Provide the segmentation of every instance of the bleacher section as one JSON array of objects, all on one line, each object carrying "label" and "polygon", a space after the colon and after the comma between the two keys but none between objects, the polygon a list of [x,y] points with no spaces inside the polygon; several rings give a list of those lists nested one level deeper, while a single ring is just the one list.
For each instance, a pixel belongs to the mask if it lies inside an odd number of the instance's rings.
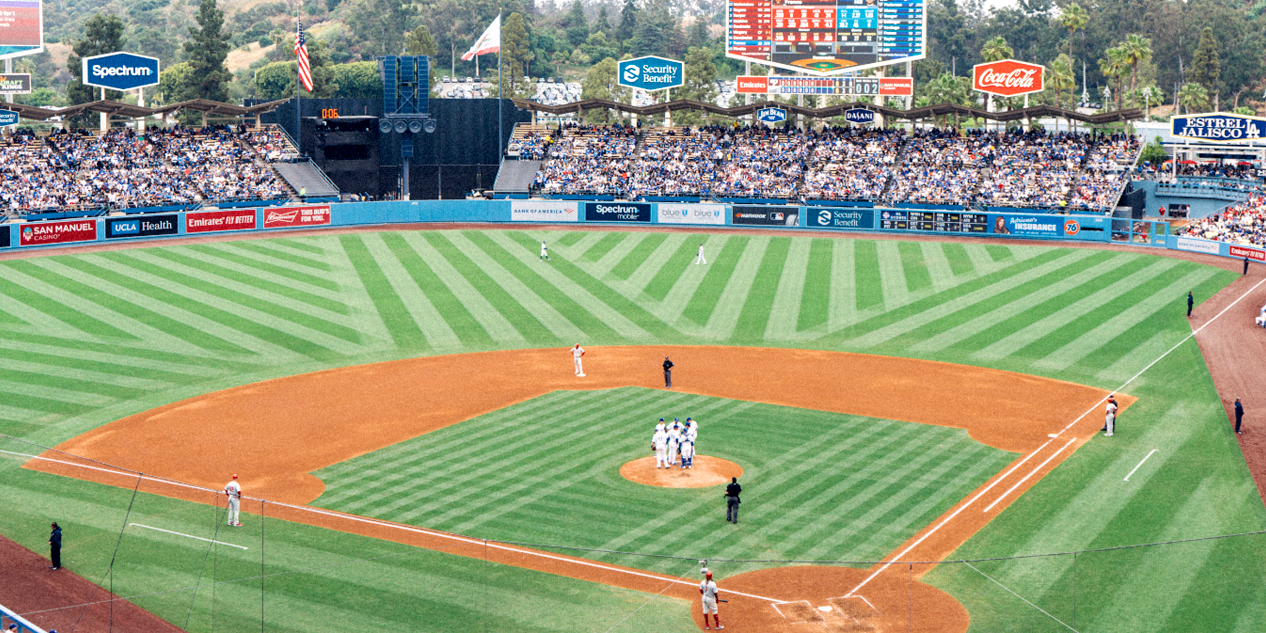
[{"label": "bleacher section", "polygon": [[339,189],[319,167],[309,159],[298,162],[273,163],[272,166],[285,182],[304,199],[321,198],[319,199],[336,198],[340,195]]},{"label": "bleacher section", "polygon": [[525,193],[529,192],[539,170],[542,162],[538,160],[522,160],[506,159],[501,164],[493,190],[498,193]]}]

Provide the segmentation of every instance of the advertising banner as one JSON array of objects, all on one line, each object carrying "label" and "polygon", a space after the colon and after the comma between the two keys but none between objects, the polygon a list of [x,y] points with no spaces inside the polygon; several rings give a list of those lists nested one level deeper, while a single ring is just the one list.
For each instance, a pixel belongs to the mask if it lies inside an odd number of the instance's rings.
[{"label": "advertising banner", "polygon": [[574,201],[524,200],[511,200],[511,221],[522,222],[577,222],[579,218],[578,209],[579,203]]},{"label": "advertising banner", "polygon": [[659,203],[657,211],[657,222],[663,224],[726,225],[726,206],[722,204],[709,204],[705,203],[693,204],[671,203]]},{"label": "advertising banner", "polygon": [[647,56],[618,62],[618,85],[652,91],[684,86],[684,62],[655,56]]},{"label": "advertising banner", "polygon": [[857,208],[819,207],[806,209],[808,227],[815,228],[852,229],[874,229],[874,209]]},{"label": "advertising banner", "polygon": [[18,112],[9,110],[0,109],[0,127],[5,127],[17,125],[19,122],[20,116]]},{"label": "advertising banner", "polygon": [[1009,97],[1042,92],[1044,88],[1044,66],[1010,59],[974,65],[974,90],[986,93]]},{"label": "advertising banner", "polygon": [[880,96],[912,96],[914,87],[913,78],[905,77],[885,77],[879,79],[879,90],[878,92]]},{"label": "advertising banner", "polygon": [[9,225],[0,224],[0,248],[7,248],[11,246],[11,229]]},{"label": "advertising banner", "polygon": [[152,215],[106,220],[106,238],[109,239],[177,235],[179,217],[175,214],[167,214],[163,215]]},{"label": "advertising banner", "polygon": [[30,74],[22,74],[15,73],[11,74],[0,74],[0,94],[29,94],[32,90],[32,79]]},{"label": "advertising banner", "polygon": [[777,107],[767,107],[759,110],[757,118],[762,122],[771,123],[775,123],[782,122],[787,120],[787,110]]},{"label": "advertising banner", "polygon": [[[1077,237],[1086,227],[1082,227],[1082,220],[1063,216],[1021,215],[1012,215],[990,214],[990,233],[1000,235],[1013,235],[1027,237],[1066,238]],[[1102,226],[1088,229],[1102,231]]]},{"label": "advertising banner", "polygon": [[1183,138],[1220,142],[1234,142],[1266,139],[1266,119],[1231,113],[1216,113],[1186,116],[1176,116],[1171,119],[1172,136]]},{"label": "advertising banner", "polygon": [[1233,257],[1242,258],[1246,257],[1251,260],[1261,262],[1266,262],[1266,252],[1260,249],[1252,248],[1236,245],[1229,245],[1229,254]]},{"label": "advertising banner", "polygon": [[862,124],[869,124],[874,122],[876,118],[875,112],[865,108],[853,108],[845,111],[845,120],[851,123]]},{"label": "advertising banner", "polygon": [[791,227],[798,226],[799,207],[781,207],[734,205],[732,209],[732,220],[734,225],[758,225]]},{"label": "advertising banner", "polygon": [[0,58],[9,58],[39,53],[43,50],[42,5],[41,0],[4,0],[0,5]]},{"label": "advertising banner", "polygon": [[97,223],[95,219],[69,221],[37,223],[23,225],[20,230],[20,246],[26,246],[94,241],[97,237]]},{"label": "advertising banner", "polygon": [[651,205],[647,203],[590,202],[585,204],[585,219],[589,222],[628,222],[651,223]]},{"label": "advertising banner", "polygon": [[156,58],[121,52],[82,58],[82,76],[81,81],[85,85],[125,91],[159,84],[160,74],[160,60]]},{"label": "advertising banner", "polygon": [[327,225],[331,224],[331,209],[329,205],[314,206],[267,208],[263,210],[264,218],[262,227],[266,229],[277,228],[289,228]]},{"label": "advertising banner", "polygon": [[1181,250],[1216,255],[1220,254],[1219,249],[1220,244],[1217,242],[1185,237],[1178,237],[1176,241],[1176,249]]},{"label": "advertising banner", "polygon": [[225,231],[252,230],[256,228],[256,209],[236,209],[228,210],[187,213],[185,219],[186,233],[193,233]]}]

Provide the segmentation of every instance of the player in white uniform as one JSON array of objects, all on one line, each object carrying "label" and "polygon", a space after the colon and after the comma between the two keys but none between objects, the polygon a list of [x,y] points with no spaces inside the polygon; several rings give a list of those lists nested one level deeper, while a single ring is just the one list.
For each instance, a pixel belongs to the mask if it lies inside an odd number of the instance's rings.
[{"label": "player in white uniform", "polygon": [[545,261],[549,261],[549,256],[547,247],[545,241],[542,241],[539,259]]},{"label": "player in white uniform", "polygon": [[705,569],[705,580],[701,582],[700,589],[702,596],[702,610],[704,618],[705,630],[711,629],[708,625],[708,614],[711,613],[715,622],[715,629],[720,630],[724,628],[719,622],[718,606],[719,592],[716,584],[713,580],[713,574]]},{"label": "player in white uniform", "polygon": [[656,458],[657,469],[668,467],[667,458],[667,434],[662,425],[656,427],[651,439],[652,445]]},{"label": "player in white uniform", "polygon": [[688,417],[685,424],[685,437],[692,443],[697,440],[698,432],[698,426],[696,421]]},{"label": "player in white uniform", "polygon": [[571,349],[574,359],[574,364],[575,374],[579,377],[584,377],[585,375],[582,363],[582,357],[585,353],[585,350],[578,343]]},{"label": "player in white uniform", "polygon": [[706,264],[706,260],[704,254],[704,248],[703,243],[700,243],[698,248],[696,261],[695,262],[696,265],[702,264]]},{"label": "player in white uniform", "polygon": [[241,488],[237,480],[239,475],[233,473],[232,479],[225,487],[224,491],[228,499],[228,506],[227,523],[229,526],[240,527],[243,525],[239,521],[239,512],[241,492]]},{"label": "player in white uniform", "polygon": [[678,424],[674,422],[673,426],[669,427],[667,432],[668,448],[668,465],[677,465],[677,457],[681,439],[681,432]]},{"label": "player in white uniform", "polygon": [[694,453],[694,443],[685,437],[681,443],[681,468],[683,469],[692,468]]},{"label": "player in white uniform", "polygon": [[1105,411],[1105,423],[1104,430],[1106,436],[1113,436],[1114,432],[1116,412],[1118,407],[1114,397],[1110,396]]}]

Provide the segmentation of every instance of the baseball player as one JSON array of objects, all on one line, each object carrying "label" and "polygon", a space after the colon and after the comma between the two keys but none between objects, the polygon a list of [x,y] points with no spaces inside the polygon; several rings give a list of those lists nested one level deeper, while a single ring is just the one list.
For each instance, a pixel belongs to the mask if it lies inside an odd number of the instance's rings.
[{"label": "baseball player", "polygon": [[687,438],[682,440],[681,447],[681,468],[684,469],[692,468],[694,453],[694,443]]},{"label": "baseball player", "polygon": [[703,569],[705,577],[700,586],[700,591],[702,595],[702,609],[704,620],[705,630],[709,630],[708,621],[708,614],[711,613],[715,622],[715,629],[720,630],[724,628],[719,622],[719,618],[717,602],[719,598],[719,594],[717,586],[713,579],[713,573],[705,568]]},{"label": "baseball player", "polygon": [[571,349],[574,359],[574,363],[575,375],[579,377],[585,377],[585,374],[583,370],[582,357],[585,354],[585,350],[578,343]]},{"label": "baseball player", "polygon": [[685,423],[685,436],[687,440],[693,443],[697,440],[698,428],[697,422],[692,420],[692,418],[688,417]]},{"label": "baseball player", "polygon": [[652,449],[655,452],[656,458],[657,469],[668,467],[667,456],[667,433],[662,424],[656,427],[651,439]]},{"label": "baseball player", "polygon": [[224,491],[228,499],[228,506],[227,525],[240,528],[243,524],[239,522],[239,510],[241,494],[241,488],[238,482],[238,474],[233,474],[230,482],[225,487]]},{"label": "baseball player", "polygon": [[666,426],[664,418],[660,418],[656,426],[657,431],[666,431]]},{"label": "baseball player", "polygon": [[1105,411],[1105,424],[1104,428],[1105,436],[1113,436],[1115,423],[1116,411],[1118,410],[1118,406],[1113,396],[1110,396]]},{"label": "baseball player", "polygon": [[706,264],[706,260],[704,254],[704,247],[703,243],[700,243],[698,248],[696,262],[695,260],[695,265]]},{"label": "baseball player", "polygon": [[668,465],[676,465],[678,452],[681,440],[681,433],[679,424],[675,420],[672,426],[668,430],[667,434],[668,448]]},{"label": "baseball player", "polygon": [[539,260],[545,261],[549,261],[549,256],[547,246],[545,241],[542,241],[540,253]]}]

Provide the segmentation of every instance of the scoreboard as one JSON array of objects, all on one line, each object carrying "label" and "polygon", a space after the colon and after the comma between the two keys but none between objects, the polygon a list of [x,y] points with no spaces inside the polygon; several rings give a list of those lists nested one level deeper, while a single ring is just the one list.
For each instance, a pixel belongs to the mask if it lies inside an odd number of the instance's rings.
[{"label": "scoreboard", "polygon": [[926,25],[925,0],[728,0],[726,55],[731,57],[810,74],[831,75],[850,70],[856,71],[924,58]]},{"label": "scoreboard", "polygon": [[880,213],[880,228],[887,230],[904,230],[953,233],[988,233],[989,223],[987,214],[981,213],[948,212],[944,211],[886,210]]}]

